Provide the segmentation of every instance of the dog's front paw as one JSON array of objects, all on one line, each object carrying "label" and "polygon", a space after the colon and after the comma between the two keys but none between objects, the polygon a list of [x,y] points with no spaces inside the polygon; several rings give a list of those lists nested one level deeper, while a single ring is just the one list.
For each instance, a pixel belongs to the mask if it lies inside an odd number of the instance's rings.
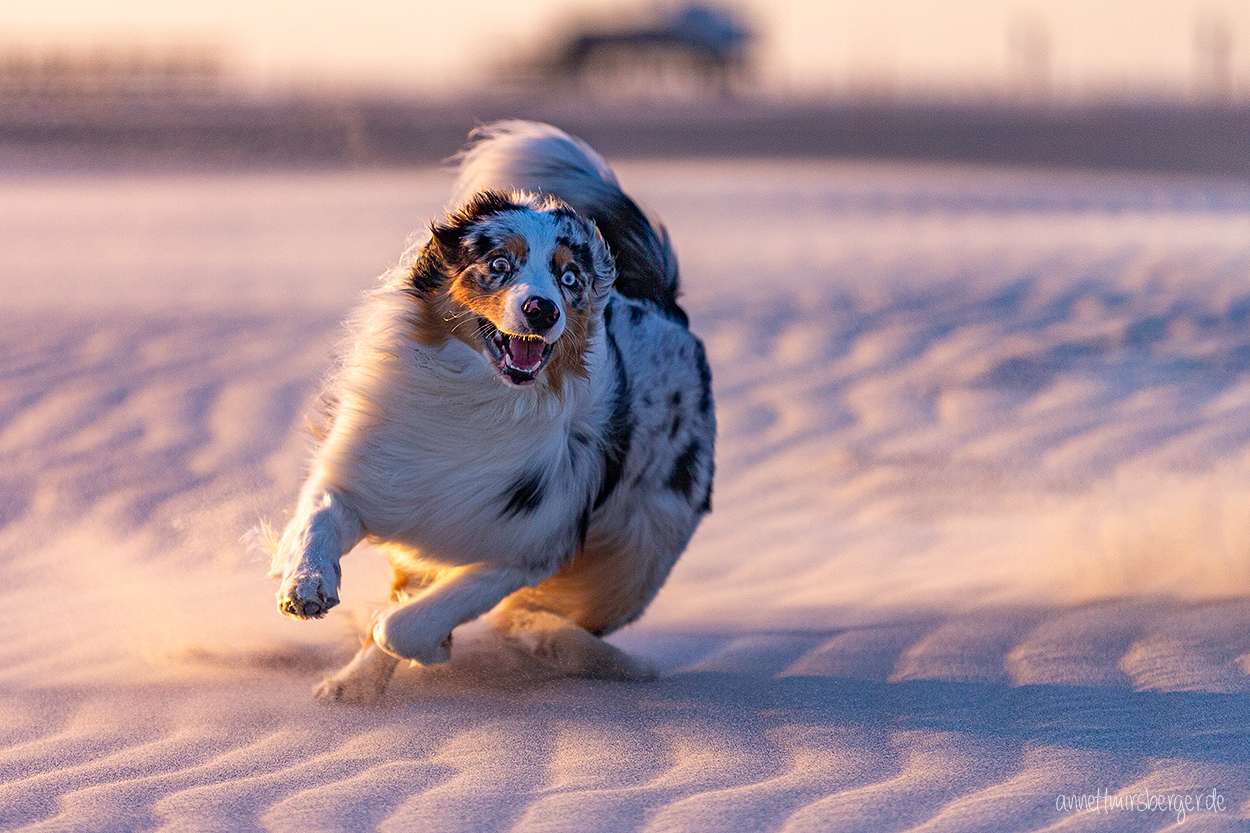
[{"label": "dog's front paw", "polygon": [[339,600],[334,590],[323,577],[315,574],[307,574],[299,576],[289,576],[283,583],[278,595],[278,610],[285,615],[299,619],[314,619],[323,617],[331,608],[338,604]]}]

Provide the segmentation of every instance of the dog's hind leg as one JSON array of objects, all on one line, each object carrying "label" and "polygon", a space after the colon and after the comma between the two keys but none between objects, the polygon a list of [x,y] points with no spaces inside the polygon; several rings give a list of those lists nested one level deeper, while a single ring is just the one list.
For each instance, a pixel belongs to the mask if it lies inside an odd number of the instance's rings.
[{"label": "dog's hind leg", "polygon": [[378,646],[391,656],[415,661],[425,665],[441,663],[450,659],[451,634],[455,627],[492,609],[504,598],[522,587],[535,584],[541,577],[521,569],[492,567],[484,563],[445,569],[425,590],[415,597],[383,612],[374,625],[372,636]]},{"label": "dog's hind leg", "polygon": [[493,625],[505,640],[532,655],[541,662],[567,676],[571,676],[630,681],[642,681],[656,679],[656,669],[648,662],[633,657],[594,635],[558,613],[521,603],[513,605],[507,602],[492,614]]},{"label": "dog's hind leg", "polygon": [[334,490],[306,487],[295,516],[285,530],[273,561],[273,573],[283,575],[277,598],[279,609],[283,614],[299,619],[320,618],[338,603],[338,589],[341,577],[340,558],[363,538],[363,525],[355,512]]},{"label": "dog's hind leg", "polygon": [[321,700],[366,705],[376,702],[381,696],[399,661],[378,647],[369,633],[364,644],[348,664],[316,685],[313,690],[314,695]]}]

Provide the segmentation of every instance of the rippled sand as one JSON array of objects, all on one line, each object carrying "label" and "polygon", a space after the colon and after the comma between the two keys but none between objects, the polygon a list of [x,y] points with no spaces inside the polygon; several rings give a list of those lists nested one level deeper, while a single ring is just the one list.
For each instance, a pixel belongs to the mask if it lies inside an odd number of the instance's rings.
[{"label": "rippled sand", "polygon": [[1241,830],[1250,816],[1250,200],[1245,186],[1195,180],[878,165],[741,162],[621,164],[624,185],[668,222],[682,260],[688,312],[710,349],[721,425],[715,507],[648,615],[613,641],[660,664],[661,680],[637,686],[551,679],[470,624],[446,667],[402,669],[380,708],[327,707],[312,702],[309,686],[346,655],[387,586],[383,559],[365,548],[344,560],[344,603],[321,623],[294,623],[277,615],[264,560],[240,540],[261,516],[280,521],[298,487],[309,442],[302,418],[349,306],[441,205],[450,177],[433,171],[179,175],[6,174],[0,178],[0,634],[0,829],[57,830],[946,830],[1158,830],[1179,822],[1173,811],[1074,812],[1056,807],[1058,795],[1220,794],[1224,810],[1189,813],[1184,830]]}]

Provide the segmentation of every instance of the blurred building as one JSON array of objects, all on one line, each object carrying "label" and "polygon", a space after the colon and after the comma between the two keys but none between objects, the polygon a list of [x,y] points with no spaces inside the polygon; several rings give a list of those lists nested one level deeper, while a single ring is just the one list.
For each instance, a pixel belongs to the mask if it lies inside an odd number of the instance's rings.
[{"label": "blurred building", "polygon": [[754,31],[737,11],[703,2],[692,2],[670,10],[658,9],[650,19],[630,23],[609,19],[574,27],[554,43],[545,45],[537,57],[506,68],[503,75],[537,87],[554,82],[605,93],[624,86],[634,88],[686,87],[689,93],[727,96],[752,76]]}]

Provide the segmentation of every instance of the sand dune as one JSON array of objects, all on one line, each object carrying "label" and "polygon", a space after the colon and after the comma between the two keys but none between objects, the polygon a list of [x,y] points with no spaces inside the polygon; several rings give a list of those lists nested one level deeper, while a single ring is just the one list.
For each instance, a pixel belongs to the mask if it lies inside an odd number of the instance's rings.
[{"label": "sand dune", "polygon": [[661,666],[661,680],[637,686],[552,678],[472,624],[459,631],[451,664],[402,670],[378,708],[322,707],[308,688],[353,651],[356,632],[386,590],[385,563],[366,547],[345,560],[344,603],[323,623],[295,623],[277,615],[264,559],[241,539],[262,517],[280,522],[296,491],[309,442],[302,420],[348,307],[441,204],[450,178],[438,171],[161,176],[9,173],[0,178],[0,562],[0,830],[988,831],[1173,829],[1182,819],[1174,809],[1077,811],[1058,796],[1217,795],[1224,803],[1184,814],[1183,830],[1244,830],[1250,811],[1250,193],[1220,182],[923,167],[741,162],[621,165],[621,179],[668,222],[683,262],[687,306],[713,361],[721,428],[715,508],[648,615],[613,641]]}]

